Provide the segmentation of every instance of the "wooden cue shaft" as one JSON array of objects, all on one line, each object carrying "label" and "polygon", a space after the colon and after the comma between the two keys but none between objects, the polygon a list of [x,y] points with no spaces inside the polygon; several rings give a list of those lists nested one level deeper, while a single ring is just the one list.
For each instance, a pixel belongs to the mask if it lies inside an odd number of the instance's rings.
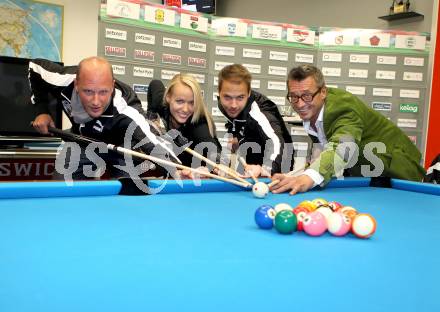
[{"label": "wooden cue shaft", "polygon": [[[239,160],[242,164],[244,168],[248,165],[247,164],[244,158],[240,156],[239,159]],[[257,183],[259,182],[257,178],[252,174],[250,175],[254,182]]]},{"label": "wooden cue shaft", "polygon": [[151,161],[156,163],[165,165],[175,167],[182,170],[189,170],[192,172],[225,182],[233,184],[246,188],[248,185],[236,180],[231,179],[223,177],[210,173],[205,172],[201,170],[196,169],[166,160],[165,160],[149,155],[138,152],[125,148],[111,144],[107,144],[107,147],[112,150],[116,151],[123,154],[127,154]]},{"label": "wooden cue shaft", "polygon": [[185,147],[185,151],[194,156],[204,161],[208,164],[229,175],[243,183],[248,184],[246,185],[251,185],[251,183],[240,177],[237,172],[232,169],[233,168],[224,169],[223,167],[216,163],[193,150],[187,147],[186,149]]}]

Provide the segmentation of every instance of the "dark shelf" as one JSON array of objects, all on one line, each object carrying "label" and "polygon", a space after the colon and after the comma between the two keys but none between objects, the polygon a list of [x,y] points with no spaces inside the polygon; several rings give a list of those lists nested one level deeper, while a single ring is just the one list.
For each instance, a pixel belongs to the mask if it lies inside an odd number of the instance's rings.
[{"label": "dark shelf", "polygon": [[424,17],[422,14],[415,12],[409,11],[411,12],[405,12],[381,16],[379,18],[384,20],[391,21],[409,18],[413,18],[417,17],[421,19],[425,18]]}]

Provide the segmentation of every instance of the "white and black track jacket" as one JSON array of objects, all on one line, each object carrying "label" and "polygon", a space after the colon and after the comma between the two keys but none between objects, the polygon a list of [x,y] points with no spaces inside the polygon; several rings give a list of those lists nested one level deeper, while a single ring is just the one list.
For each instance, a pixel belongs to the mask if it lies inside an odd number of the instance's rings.
[{"label": "white and black track jacket", "polygon": [[[142,141],[142,146],[136,147],[148,154],[167,155],[177,159],[171,149],[158,135],[145,119],[141,103],[136,94],[129,86],[120,81],[115,80],[115,89],[109,105],[104,113],[99,117],[83,123],[78,121],[72,108],[73,101],[78,101],[74,88],[77,66],[63,66],[44,59],[36,59],[29,62],[29,78],[32,95],[31,99],[36,109],[36,114],[48,113],[49,94],[57,100],[58,105],[62,105],[64,111],[72,123],[72,132],[92,138],[110,144],[132,148]],[[129,125],[134,130],[129,142],[130,146],[123,142]]]},{"label": "white and black track jacket", "polygon": [[292,144],[292,139],[287,129],[283,119],[275,103],[273,102],[264,95],[252,90],[245,107],[241,113],[236,118],[232,119],[228,117],[220,102],[220,98],[218,96],[219,109],[227,119],[226,127],[229,133],[233,134],[238,140],[240,148],[254,142],[261,147],[261,152],[247,152],[245,161],[249,164],[258,164],[272,174],[281,172],[282,171],[286,172],[290,171],[293,164],[293,146],[289,146],[292,150],[292,154],[285,157],[286,164],[282,164],[283,158],[283,153],[288,144]]}]

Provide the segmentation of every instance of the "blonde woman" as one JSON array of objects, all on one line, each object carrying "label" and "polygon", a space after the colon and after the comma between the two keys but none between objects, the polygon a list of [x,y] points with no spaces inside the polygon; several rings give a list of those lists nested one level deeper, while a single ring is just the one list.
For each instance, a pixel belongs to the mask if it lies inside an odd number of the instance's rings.
[{"label": "blonde woman", "polygon": [[[160,80],[154,80],[150,82],[148,90],[148,107],[147,112],[150,116],[157,114],[161,119],[166,131],[174,130],[178,130],[183,138],[190,144],[190,148],[217,162],[221,151],[221,146],[216,136],[215,128],[213,120],[204,103],[200,86],[193,76],[186,74],[178,74],[173,77],[166,89]],[[183,152],[178,156],[184,165],[195,167],[200,164],[200,160],[194,159],[189,153]],[[181,143],[176,142],[178,146]]]}]

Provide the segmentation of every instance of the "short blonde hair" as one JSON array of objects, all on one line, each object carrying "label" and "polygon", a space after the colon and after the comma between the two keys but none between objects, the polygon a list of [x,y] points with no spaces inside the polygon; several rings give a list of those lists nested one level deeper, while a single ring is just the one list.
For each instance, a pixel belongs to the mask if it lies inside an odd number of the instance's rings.
[{"label": "short blonde hair", "polygon": [[164,95],[163,101],[169,108],[169,104],[166,100],[167,96],[171,94],[175,85],[180,84],[184,85],[188,87],[192,90],[194,98],[194,111],[193,115],[191,119],[191,123],[193,124],[199,121],[203,117],[206,119],[209,131],[212,137],[215,137],[215,128],[213,120],[211,115],[207,109],[203,99],[201,88],[199,84],[196,79],[192,75],[188,74],[176,74],[172,79],[169,84]]}]

